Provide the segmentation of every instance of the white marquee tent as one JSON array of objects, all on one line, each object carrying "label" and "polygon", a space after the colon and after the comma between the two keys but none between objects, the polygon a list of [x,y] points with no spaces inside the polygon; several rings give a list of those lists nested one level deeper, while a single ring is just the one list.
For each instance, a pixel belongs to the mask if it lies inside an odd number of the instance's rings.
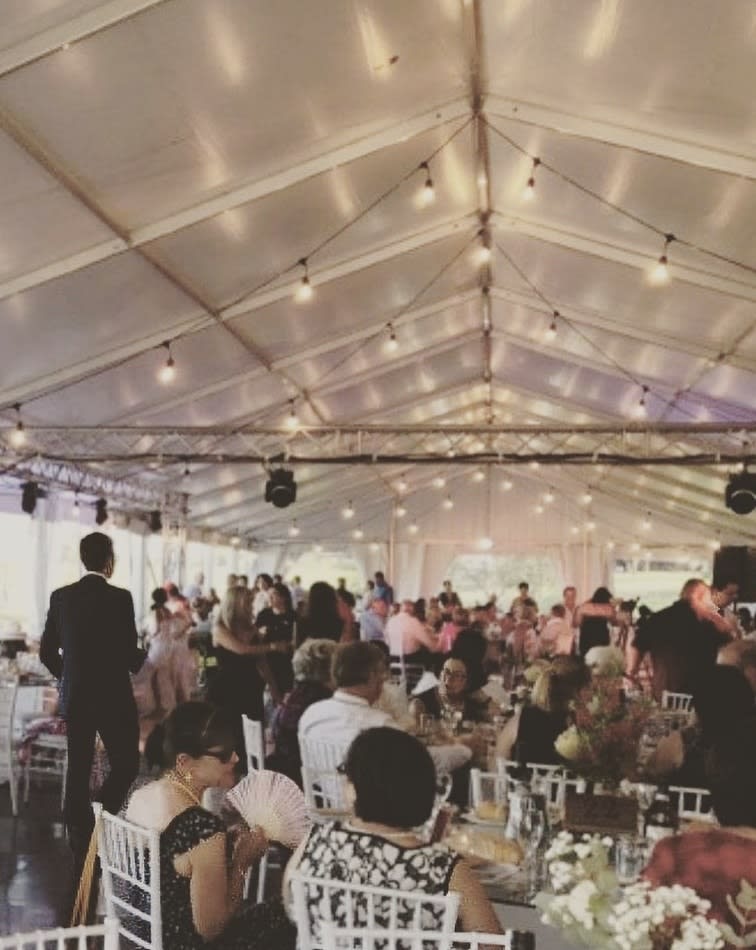
[{"label": "white marquee tent", "polygon": [[[747,0],[274,0],[4,0],[0,12],[0,407],[4,506],[17,512],[21,481],[48,486],[47,517],[65,518],[77,491],[86,505],[101,497],[135,523],[153,508],[207,540],[237,536],[278,566],[286,552],[319,542],[350,549],[367,569],[391,564],[411,594],[437,584],[452,555],[487,539],[494,551],[558,547],[567,574],[600,577],[603,544],[709,545],[752,541],[754,520],[725,510],[722,492],[731,467],[756,457],[756,10]],[[284,463],[294,470],[299,499],[285,511],[264,503],[265,468]],[[671,279],[653,283],[648,274],[664,253]],[[176,375],[169,384],[158,379],[169,355]],[[300,301],[305,276],[314,294]]]}]

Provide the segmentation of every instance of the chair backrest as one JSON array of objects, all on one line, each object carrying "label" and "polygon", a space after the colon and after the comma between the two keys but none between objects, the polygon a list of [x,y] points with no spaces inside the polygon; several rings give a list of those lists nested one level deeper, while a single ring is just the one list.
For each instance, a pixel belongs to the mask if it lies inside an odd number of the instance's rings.
[{"label": "chair backrest", "polygon": [[160,888],[160,849],[159,832],[145,828],[99,809],[98,820],[98,849],[102,870],[102,878],[107,914],[118,918],[120,932],[126,939],[147,950],[162,950],[162,926]]},{"label": "chair backrest", "polygon": [[265,750],[263,726],[261,722],[251,719],[247,715],[242,715],[243,731],[248,770],[256,771],[264,768]]},{"label": "chair backrest", "polygon": [[108,916],[102,924],[34,931],[27,933],[18,933],[0,938],[0,950],[97,950],[119,950],[119,936],[118,919]]},{"label": "chair backrest", "polygon": [[292,894],[299,950],[321,950],[324,946],[324,924],[357,929],[362,932],[366,928],[397,928],[403,923],[414,929],[434,930],[437,938],[441,934],[453,935],[458,915],[459,895],[455,893],[432,895],[383,887],[351,884],[340,881],[310,877],[295,873],[291,879]]},{"label": "chair backrest", "polygon": [[13,682],[0,683],[0,781],[12,781],[14,762],[13,737],[17,683]]},{"label": "chair backrest", "polygon": [[303,788],[307,805],[312,813],[320,810],[343,811],[348,808],[346,793],[346,780],[338,771],[346,755],[346,749],[340,745],[300,737],[300,750],[302,761]]},{"label": "chair backrest", "polygon": [[712,800],[710,790],[692,787],[670,786],[669,791],[671,797],[677,801],[677,810],[679,818],[686,820],[693,820],[714,821]]},{"label": "chair backrest", "polygon": [[490,946],[509,948],[516,946],[514,938],[518,931],[508,930],[500,934],[492,934],[479,932],[446,934],[433,931],[420,931],[388,929],[340,928],[327,924],[323,928],[323,950],[453,950],[484,950]]},{"label": "chair backrest", "polygon": [[692,710],[693,694],[672,692],[665,690],[662,692],[661,705],[661,709],[666,711],[685,712]]}]

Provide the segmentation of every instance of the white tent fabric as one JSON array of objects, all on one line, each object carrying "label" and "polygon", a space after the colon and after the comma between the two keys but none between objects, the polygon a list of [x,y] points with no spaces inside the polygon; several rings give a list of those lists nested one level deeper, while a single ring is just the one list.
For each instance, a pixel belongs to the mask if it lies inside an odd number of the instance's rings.
[{"label": "white tent fabric", "polygon": [[[224,437],[208,435],[196,464],[174,460],[198,449],[195,435],[164,462],[149,427],[281,427],[293,405],[302,424],[533,424],[534,435],[509,444],[547,451],[539,426],[627,422],[644,392],[649,421],[720,424],[706,447],[750,457],[756,410],[756,21],[750,0],[713,4],[706,0],[577,0],[572,4],[517,0],[275,0],[60,0],[56,3],[9,0],[0,9],[0,253],[0,406],[9,480],[26,479],[37,453],[155,493],[187,493],[191,531],[250,538],[269,571],[281,566],[293,517],[303,541],[349,545],[366,569],[384,566],[390,542],[409,589],[426,590],[450,554],[490,536],[498,551],[553,545],[572,570],[604,541],[649,543],[638,523],[651,512],[654,543],[748,542],[752,524],[724,510],[722,467],[491,467],[483,484],[473,484],[460,460],[475,438],[436,466],[296,465],[299,501],[284,513],[263,502],[264,467],[223,461]],[[672,281],[653,287],[646,275],[666,246]],[[304,433],[295,439],[262,438],[265,453],[312,447]],[[393,521],[399,476],[408,480],[406,520]],[[170,387],[157,380],[169,341],[177,377]],[[315,293],[307,304],[292,299],[306,268]],[[431,175],[436,200],[423,208],[417,194]],[[533,509],[548,489],[558,500],[540,517]],[[20,418],[30,437],[18,450],[11,437]],[[606,557],[598,555],[588,574],[600,579]],[[347,523],[339,511],[350,500],[358,514]],[[498,494],[502,477],[516,483],[511,495]],[[480,263],[480,242],[490,243],[491,262]],[[648,443],[670,451],[674,436]],[[555,341],[544,337],[557,309]],[[456,501],[452,513],[440,508],[447,493]],[[589,486],[594,498],[588,509],[579,500]],[[681,437],[679,451],[704,441]],[[386,352],[391,327],[400,347]],[[522,198],[532,175],[533,200]],[[37,476],[55,485],[55,470]]]}]

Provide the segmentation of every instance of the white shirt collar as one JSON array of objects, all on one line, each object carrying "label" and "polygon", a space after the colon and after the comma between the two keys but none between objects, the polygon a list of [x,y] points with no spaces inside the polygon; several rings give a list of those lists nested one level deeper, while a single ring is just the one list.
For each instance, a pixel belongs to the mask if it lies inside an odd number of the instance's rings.
[{"label": "white shirt collar", "polygon": [[94,575],[95,576],[101,577],[107,581],[108,581],[108,577],[104,573],[95,571],[91,571],[87,570],[89,571],[85,571],[84,576]]},{"label": "white shirt collar", "polygon": [[349,704],[365,706],[369,706],[367,699],[342,690],[336,690],[333,695],[333,699],[335,699],[343,702]]}]

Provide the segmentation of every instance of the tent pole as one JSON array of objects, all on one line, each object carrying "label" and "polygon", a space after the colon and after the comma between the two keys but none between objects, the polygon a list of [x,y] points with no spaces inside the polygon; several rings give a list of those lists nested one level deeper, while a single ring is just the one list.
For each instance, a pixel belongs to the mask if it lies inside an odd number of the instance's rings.
[{"label": "tent pole", "polygon": [[393,506],[389,515],[390,520],[389,527],[388,562],[388,567],[387,567],[389,582],[394,587],[396,583],[395,574],[395,542],[396,520]]}]

